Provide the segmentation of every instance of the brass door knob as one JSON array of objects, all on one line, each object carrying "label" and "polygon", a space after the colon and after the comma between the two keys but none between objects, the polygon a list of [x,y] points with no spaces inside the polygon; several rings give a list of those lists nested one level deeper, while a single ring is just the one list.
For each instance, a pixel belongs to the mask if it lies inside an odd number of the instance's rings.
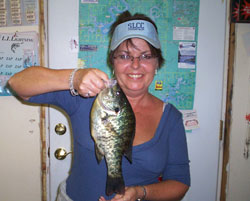
[{"label": "brass door knob", "polygon": [[58,148],[54,153],[55,157],[59,160],[64,160],[67,156],[67,155],[72,153],[73,152],[68,152],[63,148]]},{"label": "brass door knob", "polygon": [[66,133],[66,129],[67,130],[65,125],[61,123],[58,123],[55,127],[55,132],[59,135],[63,135]]}]

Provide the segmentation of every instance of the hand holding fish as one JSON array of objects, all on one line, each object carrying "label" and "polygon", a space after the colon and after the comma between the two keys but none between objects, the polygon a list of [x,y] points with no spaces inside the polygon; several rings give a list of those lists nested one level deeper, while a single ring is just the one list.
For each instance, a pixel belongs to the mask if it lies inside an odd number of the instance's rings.
[{"label": "hand holding fish", "polygon": [[[140,196],[140,188],[136,188],[139,186],[133,186],[129,187],[125,187],[125,191],[124,195],[120,194],[116,194],[115,197],[110,200],[111,201],[137,201]],[[108,200],[107,200],[103,197],[101,196],[99,199],[99,201],[110,201]]]},{"label": "hand holding fish", "polygon": [[105,82],[109,81],[107,80],[109,79],[107,74],[102,71],[98,70],[100,69],[90,68],[86,68],[88,69],[81,69],[76,72],[74,76],[74,88],[81,96],[85,97],[96,96],[101,90],[105,88]]}]

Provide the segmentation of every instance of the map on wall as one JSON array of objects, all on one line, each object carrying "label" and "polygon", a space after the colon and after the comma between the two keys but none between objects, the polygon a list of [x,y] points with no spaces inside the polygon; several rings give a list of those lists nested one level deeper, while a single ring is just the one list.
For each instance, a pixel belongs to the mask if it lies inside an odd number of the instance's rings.
[{"label": "map on wall", "polygon": [[108,0],[79,0],[79,52],[78,57],[80,65],[84,65],[89,68],[94,67],[102,70],[110,75],[111,73],[107,63],[107,54],[109,42],[108,32],[111,25],[119,14],[129,9],[132,14],[137,13],[143,13],[150,17],[157,24],[163,55],[166,61],[164,65],[158,72],[150,87],[150,92],[162,100],[174,104],[179,110],[189,110],[193,109],[196,73],[196,59],[198,31],[199,7],[199,0]]}]

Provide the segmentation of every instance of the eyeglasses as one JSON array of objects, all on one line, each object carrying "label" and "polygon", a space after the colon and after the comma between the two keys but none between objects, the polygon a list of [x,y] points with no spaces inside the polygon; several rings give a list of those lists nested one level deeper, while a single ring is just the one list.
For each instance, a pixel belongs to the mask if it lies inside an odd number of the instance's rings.
[{"label": "eyeglasses", "polygon": [[143,54],[138,57],[131,56],[126,54],[122,54],[120,55],[112,57],[121,63],[125,63],[132,62],[135,60],[133,59],[137,59],[140,61],[138,62],[145,63],[149,63],[153,61],[157,56],[149,54]]}]

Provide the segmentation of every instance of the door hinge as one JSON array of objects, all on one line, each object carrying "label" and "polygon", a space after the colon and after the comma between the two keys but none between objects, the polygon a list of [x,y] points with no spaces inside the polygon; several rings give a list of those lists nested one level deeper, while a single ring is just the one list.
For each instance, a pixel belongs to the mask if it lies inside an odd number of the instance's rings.
[{"label": "door hinge", "polygon": [[48,157],[49,159],[50,157],[50,147],[48,147],[48,153],[47,151]]}]

